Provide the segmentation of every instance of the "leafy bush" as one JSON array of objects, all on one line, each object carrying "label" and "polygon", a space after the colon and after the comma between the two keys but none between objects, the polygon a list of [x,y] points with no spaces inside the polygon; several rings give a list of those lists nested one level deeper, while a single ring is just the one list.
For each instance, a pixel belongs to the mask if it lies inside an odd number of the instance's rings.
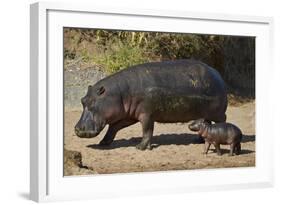
[{"label": "leafy bush", "polygon": [[113,45],[108,49],[107,49],[102,52],[92,56],[93,63],[99,64],[100,65],[105,69],[107,73],[114,73],[120,70],[128,67],[134,65],[143,63],[149,61],[149,59],[145,54],[143,49],[139,47],[134,47],[127,44],[125,44],[121,42],[118,42],[114,44],[110,44]]}]

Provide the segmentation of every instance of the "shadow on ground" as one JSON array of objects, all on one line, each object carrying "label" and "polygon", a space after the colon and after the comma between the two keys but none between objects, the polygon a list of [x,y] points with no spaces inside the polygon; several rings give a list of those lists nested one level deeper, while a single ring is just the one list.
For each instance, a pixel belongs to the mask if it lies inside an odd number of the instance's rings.
[{"label": "shadow on ground", "polygon": [[[152,148],[154,149],[162,145],[181,145],[198,144],[202,143],[200,138],[199,138],[197,134],[160,134],[162,135],[153,136],[152,139]],[[97,144],[93,144],[86,146],[93,149],[107,150],[105,149],[115,149],[123,147],[134,147],[139,143],[141,142],[142,138],[143,137],[133,137],[129,139],[118,139],[113,141],[111,145],[105,146],[101,146]],[[244,142],[248,142],[255,141],[255,135],[244,135],[242,140],[242,144]],[[240,154],[247,154],[253,152],[249,150],[244,150],[240,152],[242,153]]]},{"label": "shadow on ground", "polygon": [[255,141],[255,137],[257,136],[254,135],[243,135],[242,139],[242,143],[245,142],[251,142]]},{"label": "shadow on ground", "polygon": [[[242,145],[240,154],[239,155],[249,154],[254,152],[254,151],[246,149],[243,149],[243,145]],[[230,149],[222,149],[221,147],[221,151],[222,155],[226,155],[224,154],[228,155],[230,151]],[[216,153],[216,150],[214,149],[209,149],[209,150],[208,154],[212,153]]]}]

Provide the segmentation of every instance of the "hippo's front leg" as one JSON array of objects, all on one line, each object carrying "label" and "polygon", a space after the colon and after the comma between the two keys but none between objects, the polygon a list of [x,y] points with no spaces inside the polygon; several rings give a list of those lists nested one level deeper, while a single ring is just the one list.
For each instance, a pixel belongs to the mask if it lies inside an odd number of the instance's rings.
[{"label": "hippo's front leg", "polygon": [[211,143],[210,144],[207,140],[205,141],[205,145],[204,154],[208,155],[207,154],[210,147]]},{"label": "hippo's front leg", "polygon": [[153,149],[151,147],[151,137],[153,136],[154,122],[149,115],[145,115],[140,118],[140,123],[141,121],[142,127],[143,137],[141,143],[139,143],[136,147],[137,149],[144,150],[147,148],[149,149]]},{"label": "hippo's front leg", "polygon": [[109,125],[109,127],[104,137],[100,142],[99,145],[103,146],[110,145],[113,141],[118,131],[133,124],[137,122],[138,121],[128,120],[121,120],[123,121],[119,121],[113,124]]},{"label": "hippo's front leg", "polygon": [[[200,135],[199,134],[197,140],[198,138],[198,143],[201,144],[205,143],[205,139]],[[212,124],[212,121],[207,119],[203,120],[209,124]],[[206,154],[207,154],[207,153],[206,152]]]}]

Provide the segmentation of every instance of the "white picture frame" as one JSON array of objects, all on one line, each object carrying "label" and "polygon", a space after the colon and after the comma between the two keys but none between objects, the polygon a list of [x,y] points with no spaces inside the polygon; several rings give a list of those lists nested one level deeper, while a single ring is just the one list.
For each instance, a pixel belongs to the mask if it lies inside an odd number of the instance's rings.
[{"label": "white picture frame", "polygon": [[[59,3],[48,3],[44,2],[32,4],[30,12],[30,63],[31,67],[30,78],[30,117],[31,121],[30,134],[30,198],[35,201],[71,200],[76,199],[92,199],[106,197],[124,196],[150,194],[177,193],[181,192],[215,190],[258,187],[268,187],[273,185],[273,133],[270,128],[270,122],[272,118],[271,111],[262,108],[270,106],[270,88],[271,84],[268,70],[273,69],[272,63],[272,40],[273,18],[267,17],[247,16],[176,11],[146,10],[119,8],[98,8],[94,5]],[[256,152],[256,166],[252,168],[244,168],[161,172],[147,173],[63,177],[63,134],[62,130],[63,104],[63,80],[62,27],[75,27],[159,31],[182,32],[190,33],[236,35],[245,36],[256,36]]]}]

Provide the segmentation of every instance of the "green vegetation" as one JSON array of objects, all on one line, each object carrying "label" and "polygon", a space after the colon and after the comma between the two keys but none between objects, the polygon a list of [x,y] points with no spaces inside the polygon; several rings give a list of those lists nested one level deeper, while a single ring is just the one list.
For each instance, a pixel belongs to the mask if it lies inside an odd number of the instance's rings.
[{"label": "green vegetation", "polygon": [[209,61],[209,59],[216,54],[216,51],[220,45],[216,42],[221,38],[219,37],[202,35],[186,34],[161,33],[157,32],[140,32],[118,31],[97,30],[89,29],[78,29],[66,28],[64,31],[64,55],[66,63],[70,62],[75,59],[80,59],[82,63],[91,65],[93,64],[99,66],[108,73],[113,73],[130,66],[146,62],[167,60],[171,60],[189,58],[200,59],[204,61]]},{"label": "green vegetation", "polygon": [[114,73],[130,66],[146,62],[182,59],[194,59],[199,60],[215,68],[220,72],[227,83],[229,90],[239,90],[239,92],[251,97],[255,97],[255,38],[251,37],[220,36],[216,35],[206,35],[171,33],[149,32],[118,31],[90,29],[64,28],[64,47],[65,69],[68,69],[72,64],[78,65],[82,69],[86,67],[97,67],[109,74]]},{"label": "green vegetation", "polygon": [[150,61],[149,57],[145,55],[145,53],[143,49],[138,47],[134,47],[130,45],[119,42],[111,48],[104,51],[103,52],[96,55],[92,56],[93,63],[96,63],[100,65],[104,66],[107,72],[112,73],[114,73],[120,70],[128,67],[134,65],[144,63]]}]

